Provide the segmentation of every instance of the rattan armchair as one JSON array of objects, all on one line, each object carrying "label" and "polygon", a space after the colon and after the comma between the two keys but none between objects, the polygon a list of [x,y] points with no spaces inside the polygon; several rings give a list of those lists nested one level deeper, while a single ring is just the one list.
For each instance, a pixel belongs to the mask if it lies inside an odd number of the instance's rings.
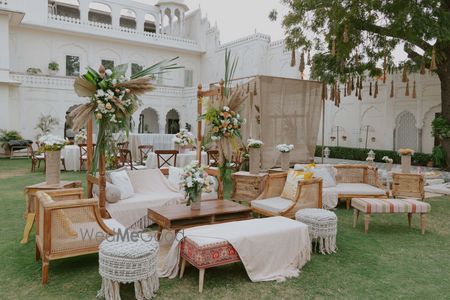
[{"label": "rattan armchair", "polygon": [[287,173],[283,173],[269,173],[265,183],[264,190],[258,198],[250,203],[253,212],[265,216],[282,216],[290,218],[294,218],[297,211],[304,208],[322,208],[322,178],[315,178],[299,181],[296,192],[295,200],[288,200],[280,197],[283,191],[287,177]]},{"label": "rattan armchair", "polygon": [[100,215],[98,199],[82,199],[83,195],[83,188],[74,188],[76,189],[56,190],[37,193],[38,207],[36,214],[37,225],[36,228],[36,261],[42,259],[42,284],[46,284],[48,280],[49,261],[59,259],[94,253],[98,252],[98,247],[102,240],[109,236],[114,235],[114,230],[126,230],[123,226],[113,219],[103,220]]}]

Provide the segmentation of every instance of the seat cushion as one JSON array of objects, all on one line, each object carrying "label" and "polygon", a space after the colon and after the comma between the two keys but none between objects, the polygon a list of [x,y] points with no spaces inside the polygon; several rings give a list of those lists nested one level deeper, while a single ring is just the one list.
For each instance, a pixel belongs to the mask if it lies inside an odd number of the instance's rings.
[{"label": "seat cushion", "polygon": [[126,171],[121,171],[119,172],[114,172],[110,174],[111,179],[113,184],[119,189],[121,194],[120,199],[123,200],[132,197],[134,193],[133,187],[131,183],[130,179]]},{"label": "seat cushion", "polygon": [[431,207],[428,203],[420,201],[413,199],[387,199],[365,198],[353,198],[352,201],[352,207],[359,210],[365,213],[428,213],[431,211]]},{"label": "seat cushion", "polygon": [[251,201],[251,207],[271,212],[272,213],[277,214],[287,209],[294,204],[291,200],[285,199],[281,197],[273,197],[275,198],[271,198],[260,200],[255,200]]},{"label": "seat cushion", "polygon": [[373,186],[368,184],[360,183],[339,183],[335,186],[337,187],[332,187],[326,188],[329,190],[338,192],[339,195],[368,195],[379,196],[386,195],[386,192],[382,189]]}]

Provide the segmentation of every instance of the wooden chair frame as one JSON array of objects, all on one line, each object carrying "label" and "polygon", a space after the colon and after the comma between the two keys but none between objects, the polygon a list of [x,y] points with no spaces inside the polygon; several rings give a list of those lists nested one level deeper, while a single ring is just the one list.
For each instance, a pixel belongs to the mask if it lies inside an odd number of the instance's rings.
[{"label": "wooden chair frame", "polygon": [[[216,167],[218,166],[219,158],[219,151],[217,150],[208,150],[207,153],[207,165],[211,167]],[[211,160],[214,160],[214,163],[211,163]]]},{"label": "wooden chair frame", "polygon": [[[96,222],[103,231],[108,235],[116,234],[104,223],[100,213],[97,199],[83,199],[83,188],[76,188],[71,189],[46,191],[45,193],[49,195],[55,202],[51,203],[43,202],[41,199],[42,192],[37,192],[37,199],[41,208],[36,208],[36,218],[37,222],[36,231],[36,242],[35,257],[36,261],[42,259],[42,284],[46,284],[48,280],[49,261],[59,259],[94,253],[98,252],[98,245],[84,248],[69,249],[62,252],[52,253],[52,236],[51,232],[52,228],[52,212],[56,210],[60,210],[85,207],[93,210]],[[40,232],[40,223],[42,219],[43,225],[43,232]],[[43,216],[40,216],[42,210]],[[41,240],[40,235],[42,235],[42,243]]]},{"label": "wooden chair frame", "polygon": [[[272,212],[257,208],[251,207],[252,211],[257,214],[269,217],[274,216],[282,216],[290,218],[294,218],[301,200],[302,189],[307,186],[312,185],[318,185],[318,199],[317,208],[322,208],[322,178],[311,178],[313,179],[299,181],[294,201],[292,201],[292,205],[277,214]],[[261,194],[256,200],[261,200],[280,196],[284,188],[284,185],[287,179],[288,174],[284,172],[285,173],[272,173],[268,174],[265,184],[265,188]]]},{"label": "wooden chair frame", "polygon": [[[177,158],[177,156],[179,152],[178,150],[159,150],[155,151],[155,153],[157,156],[157,162],[158,168],[161,168],[167,165],[167,166],[176,166]],[[162,155],[170,155],[168,156],[170,157],[166,158]],[[173,165],[170,162],[170,161],[173,157]],[[161,164],[161,160],[163,161]]]},{"label": "wooden chair frame", "polygon": [[154,148],[154,146],[152,145],[142,145],[138,146],[138,147],[140,155],[140,161],[141,165],[144,165],[144,159],[148,159],[147,158],[150,152],[153,152]]},{"label": "wooden chair frame", "polygon": [[119,149],[119,167],[129,166],[131,170],[135,169],[133,166],[133,162],[132,155],[131,151],[128,149],[122,148],[124,149]]}]

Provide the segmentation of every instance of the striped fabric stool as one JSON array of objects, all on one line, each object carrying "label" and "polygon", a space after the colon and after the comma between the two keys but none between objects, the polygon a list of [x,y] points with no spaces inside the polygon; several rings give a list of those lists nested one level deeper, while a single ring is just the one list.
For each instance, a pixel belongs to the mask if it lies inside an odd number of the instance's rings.
[{"label": "striped fabric stool", "polygon": [[364,212],[365,228],[366,235],[368,232],[371,214],[390,213],[407,213],[409,227],[411,227],[412,215],[415,214],[420,214],[420,225],[422,234],[425,234],[426,222],[426,215],[431,211],[431,207],[429,203],[424,202],[413,199],[388,199],[366,198],[354,198],[351,205],[354,209],[354,220],[353,227],[355,228],[358,220],[359,214]]}]

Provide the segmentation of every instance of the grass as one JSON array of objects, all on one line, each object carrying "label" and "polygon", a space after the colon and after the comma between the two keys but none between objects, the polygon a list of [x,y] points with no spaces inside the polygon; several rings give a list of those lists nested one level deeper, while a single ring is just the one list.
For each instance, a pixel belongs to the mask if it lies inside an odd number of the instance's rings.
[{"label": "grass", "polygon": [[[187,269],[184,279],[161,279],[157,299],[323,299],[327,298],[338,299],[437,299],[450,298],[450,197],[428,199],[432,206],[432,212],[429,216],[428,229],[425,235],[420,234],[418,216],[414,216],[412,229],[407,228],[407,219],[405,215],[377,215],[372,217],[371,227],[368,235],[364,235],[362,219],[356,229],[352,229],[352,212],[340,207],[336,212],[339,218],[338,229],[338,253],[326,256],[314,254],[311,261],[303,268],[300,277],[291,279],[281,283],[271,282],[251,283],[242,265],[236,264],[207,270],[205,280],[205,289],[202,295],[198,294],[198,272],[192,268]],[[44,181],[43,172],[30,173],[27,169],[31,163],[26,160],[18,160],[0,159],[0,199],[2,206],[0,213],[0,299],[95,299],[96,293],[100,286],[97,255],[91,255],[50,262],[49,282],[45,287],[40,284],[41,263],[34,261],[34,234],[28,244],[20,245],[24,224],[23,213],[25,208],[23,190],[24,186]],[[126,285],[121,288],[122,299],[133,299],[133,285]],[[84,173],[62,173],[62,178],[66,180],[84,180]]]}]

